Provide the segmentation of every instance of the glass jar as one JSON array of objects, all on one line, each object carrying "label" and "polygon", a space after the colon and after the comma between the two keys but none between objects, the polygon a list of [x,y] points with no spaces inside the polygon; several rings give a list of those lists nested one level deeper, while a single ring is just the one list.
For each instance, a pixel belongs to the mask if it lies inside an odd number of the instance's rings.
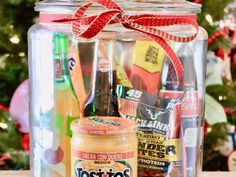
[{"label": "glass jar", "polygon": [[73,135],[71,140],[72,158],[72,176],[74,177],[94,175],[95,176],[100,174],[102,176],[106,174],[112,176],[128,176],[137,177],[137,147],[136,126],[134,122],[127,120],[114,117],[87,117],[89,118],[79,120],[72,123],[72,127]]},{"label": "glass jar", "polygon": [[[33,177],[71,177],[71,122],[82,117],[86,119],[91,116],[116,117],[123,119],[130,119],[139,123],[139,135],[139,153],[143,151],[142,144],[146,145],[146,157],[138,156],[138,177],[157,176],[172,176],[195,177],[201,166],[203,136],[202,132],[204,113],[205,91],[205,78],[207,43],[207,35],[204,29],[196,26],[196,14],[200,12],[201,5],[179,0],[128,0],[124,1],[119,0],[115,2],[108,0],[100,1],[84,6],[88,1],[47,0],[36,3],[35,11],[39,11],[39,18],[38,23],[32,26],[28,32],[29,54],[30,104],[31,154],[31,171]],[[152,154],[163,154],[153,159]],[[158,143],[158,146],[152,146],[153,142]],[[91,143],[95,148],[97,143]],[[179,151],[171,151],[176,148]]]}]

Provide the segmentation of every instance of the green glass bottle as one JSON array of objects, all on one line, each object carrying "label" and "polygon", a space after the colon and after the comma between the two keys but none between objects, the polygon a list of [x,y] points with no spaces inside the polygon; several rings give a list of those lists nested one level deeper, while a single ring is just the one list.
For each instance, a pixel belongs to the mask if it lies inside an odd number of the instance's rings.
[{"label": "green glass bottle", "polygon": [[85,101],[84,106],[84,116],[119,116],[117,99],[116,94],[117,79],[116,74],[116,70],[114,69],[113,50],[113,42],[108,40],[109,41],[103,40],[98,40],[95,44],[95,52],[94,59],[93,76],[91,82],[91,87],[90,92]]},{"label": "green glass bottle", "polygon": [[45,151],[46,152],[45,157],[48,158],[48,164],[52,166],[50,174],[51,177],[71,177],[71,161],[70,138],[71,136],[70,125],[72,121],[80,117],[81,115],[80,107],[73,87],[69,71],[68,59],[69,51],[69,39],[67,35],[61,33],[57,33],[54,35],[53,42],[54,46],[53,55],[55,67],[55,113],[53,121],[55,126],[56,131],[54,131],[54,149],[50,149]]}]

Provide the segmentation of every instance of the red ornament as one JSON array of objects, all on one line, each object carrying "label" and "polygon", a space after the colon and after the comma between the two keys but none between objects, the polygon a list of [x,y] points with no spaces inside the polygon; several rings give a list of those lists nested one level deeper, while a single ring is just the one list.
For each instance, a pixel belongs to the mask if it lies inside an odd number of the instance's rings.
[{"label": "red ornament", "polygon": [[9,112],[9,109],[3,105],[1,103],[0,106],[0,110],[7,112]]},{"label": "red ornament", "polygon": [[0,156],[0,166],[5,164],[6,161],[10,159],[10,156],[8,154],[4,154],[6,155]]},{"label": "red ornament", "polygon": [[235,31],[233,30],[231,31],[232,35],[231,33],[231,38],[232,42],[235,42],[236,40],[236,29]]},{"label": "red ornament", "polygon": [[30,150],[29,141],[29,134],[24,134],[24,135],[21,140],[21,146],[25,151],[29,151]]},{"label": "red ornament", "polygon": [[10,157],[8,154],[6,154],[1,157],[0,158],[0,163],[1,161],[5,161],[11,158]]},{"label": "red ornament", "polygon": [[223,48],[218,48],[217,52],[217,56],[223,60],[224,60],[225,53]]},{"label": "red ornament", "polygon": [[9,111],[12,118],[16,123],[20,125],[19,129],[18,130],[23,133],[29,133],[29,83],[28,79],[27,79],[19,85],[17,89],[15,91],[11,99]]},{"label": "red ornament", "polygon": [[194,0],[194,3],[202,3],[204,1],[202,0]]},{"label": "red ornament", "polygon": [[236,52],[233,56],[232,60],[233,60],[234,67],[236,68]]},{"label": "red ornament", "polygon": [[224,107],[224,110],[227,115],[231,116],[236,115],[236,110],[230,108]]}]

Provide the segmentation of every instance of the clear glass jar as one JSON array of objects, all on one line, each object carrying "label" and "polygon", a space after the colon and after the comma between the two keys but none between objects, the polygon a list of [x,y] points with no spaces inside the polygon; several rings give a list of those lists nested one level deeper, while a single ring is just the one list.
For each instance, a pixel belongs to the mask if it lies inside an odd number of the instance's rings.
[{"label": "clear glass jar", "polygon": [[[176,42],[168,39],[164,39],[179,58],[184,69],[183,77],[178,81],[169,57],[161,44],[157,44],[144,34],[127,28],[118,23],[108,25],[92,39],[85,39],[75,35],[72,31],[72,24],[64,19],[71,19],[77,8],[85,4],[84,1],[48,0],[36,3],[36,11],[40,12],[39,22],[30,28],[28,33],[29,49],[30,104],[31,152],[31,171],[33,177],[71,177],[71,150],[70,139],[71,135],[70,124],[73,120],[83,117],[96,116],[114,116],[134,120],[139,123],[139,130],[147,139],[142,140],[151,146],[151,142],[159,142],[158,147],[165,146],[164,150],[173,144],[180,149],[177,154],[178,160],[172,160],[175,158],[153,159],[150,154],[145,158],[138,157],[139,177],[151,176],[178,176],[189,177],[196,176],[197,172],[201,167],[201,161],[203,137],[202,132],[204,112],[205,92],[205,73],[207,45],[207,35],[204,29],[200,27],[195,39],[188,42]],[[149,14],[171,16],[180,15],[184,16],[194,15],[200,12],[201,5],[187,2],[183,0],[172,0],[164,1],[160,0],[132,1],[117,1],[127,15]],[[156,131],[157,126],[167,126],[166,131],[172,126],[177,127],[171,117],[163,118],[158,112],[167,110],[172,101],[177,98],[181,101],[181,110],[178,119],[180,123],[178,133],[171,137]],[[196,31],[192,25],[176,24],[156,27],[159,29],[174,35],[182,37],[194,35]],[[86,13],[90,15],[102,13],[105,9],[98,4],[94,4]],[[138,115],[140,102],[156,109],[155,116],[147,108],[141,110],[147,111]],[[86,30],[89,25],[82,25],[81,29]],[[140,161],[147,162],[140,168]],[[157,100],[156,96],[162,98]],[[141,147],[139,142],[139,153]],[[157,140],[158,136],[162,141]],[[150,128],[151,123],[154,128]],[[177,168],[181,170],[173,170]]]}]

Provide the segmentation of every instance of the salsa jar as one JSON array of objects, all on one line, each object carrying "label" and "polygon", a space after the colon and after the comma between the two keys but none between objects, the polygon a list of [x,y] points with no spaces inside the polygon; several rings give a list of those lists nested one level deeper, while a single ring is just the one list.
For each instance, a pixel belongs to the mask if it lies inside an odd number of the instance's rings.
[{"label": "salsa jar", "polygon": [[99,117],[90,117],[78,120],[73,122],[71,126],[72,131],[73,135],[71,141],[72,176],[75,177],[108,176],[111,177],[137,177],[137,144],[136,129],[137,127],[135,123],[131,121],[115,117]]}]

